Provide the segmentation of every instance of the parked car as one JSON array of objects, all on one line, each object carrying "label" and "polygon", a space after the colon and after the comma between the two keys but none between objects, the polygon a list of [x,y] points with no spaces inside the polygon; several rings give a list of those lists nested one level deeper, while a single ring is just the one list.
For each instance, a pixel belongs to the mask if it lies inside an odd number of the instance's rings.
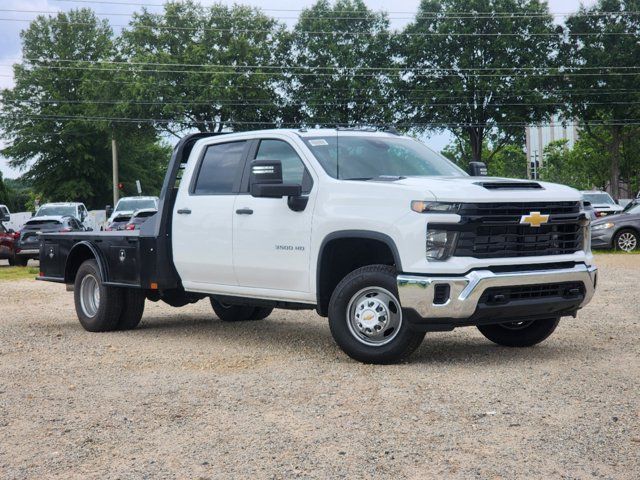
[{"label": "parked car", "polygon": [[591,239],[592,247],[598,249],[614,249],[626,251],[633,251],[640,248],[640,203],[634,203],[631,207],[627,209],[622,213],[601,218],[592,223]]},{"label": "parked car", "polygon": [[149,208],[147,209],[141,209],[136,211],[132,216],[129,222],[125,226],[124,230],[139,230],[141,225],[145,222],[151,217],[157,213],[156,209]]},{"label": "parked car", "polygon": [[598,218],[619,213],[624,209],[606,192],[600,191],[582,191],[581,193],[584,201],[590,202],[594,209]]},{"label": "parked car", "polygon": [[598,274],[588,245],[589,226],[579,192],[563,185],[482,176],[484,164],[470,163],[470,175],[417,140],[392,133],[328,129],[301,129],[189,135],[176,144],[164,181],[159,211],[136,231],[80,233],[76,235],[43,234],[39,279],[73,285],[75,308],[80,324],[88,331],[133,330],[141,321],[146,299],[180,307],[206,298],[219,320],[233,322],[268,318],[274,308],[311,309],[326,317],[335,342],[352,358],[369,363],[388,363],[403,360],[420,345],[426,333],[474,325],[490,341],[510,347],[530,347],[552,335],[562,317],[573,316],[592,299]]},{"label": "parked car", "polygon": [[11,219],[11,215],[9,210],[7,206],[3,204],[0,204],[0,222],[9,222]]},{"label": "parked car", "polygon": [[124,197],[119,200],[114,209],[108,204],[105,210],[107,219],[106,221],[107,225],[113,221],[116,215],[123,214],[128,214],[130,218],[135,211],[145,209],[152,209],[157,211],[158,207],[158,197],[148,196],[140,196],[136,197]]},{"label": "parked car", "polygon": [[[19,235],[12,230],[5,227],[1,220],[0,223],[0,260],[8,260],[11,266],[15,265],[15,246],[16,240]],[[0,216],[2,215],[0,212]]]},{"label": "parked car", "polygon": [[111,231],[124,230],[126,225],[131,221],[132,214],[128,212],[124,212],[115,215],[110,222],[108,222],[104,230],[107,231]]},{"label": "parked car", "polygon": [[76,218],[81,225],[87,228],[95,228],[90,219],[87,209],[83,203],[77,202],[56,202],[54,203],[47,203],[39,207],[32,220],[42,217],[65,217],[70,216]]},{"label": "parked car", "polygon": [[590,202],[585,200],[584,202],[583,200],[584,210],[585,212],[591,221],[593,221],[597,219],[598,218],[596,214],[595,210]]},{"label": "parked car", "polygon": [[46,217],[35,217],[25,223],[16,242],[15,251],[16,265],[22,266],[26,266],[29,259],[38,259],[39,255],[39,236],[44,233],[52,233],[57,232],[61,233],[87,231],[87,230],[74,216],[48,216]]}]

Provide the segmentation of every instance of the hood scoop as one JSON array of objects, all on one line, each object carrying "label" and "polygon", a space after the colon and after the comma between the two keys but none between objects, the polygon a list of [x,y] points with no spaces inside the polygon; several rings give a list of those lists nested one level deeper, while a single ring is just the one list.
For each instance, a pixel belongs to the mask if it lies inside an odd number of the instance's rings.
[{"label": "hood scoop", "polygon": [[475,184],[485,188],[489,190],[535,190],[544,189],[540,184],[536,182],[516,181],[487,181],[483,182],[475,182]]}]

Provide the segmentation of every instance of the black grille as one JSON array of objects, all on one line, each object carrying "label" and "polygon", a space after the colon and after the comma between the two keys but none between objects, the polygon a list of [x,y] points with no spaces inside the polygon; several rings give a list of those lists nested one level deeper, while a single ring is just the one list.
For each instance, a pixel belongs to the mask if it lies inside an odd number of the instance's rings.
[{"label": "black grille", "polygon": [[[461,224],[455,228],[459,233],[454,255],[481,258],[496,258],[571,254],[581,249],[583,245],[583,229],[581,225],[580,206],[578,202],[557,202],[555,203],[505,203],[467,204],[462,206],[460,212],[462,219]],[[533,212],[538,212],[542,215],[549,215],[548,222],[537,227],[520,223],[523,216],[527,216]]]},{"label": "black grille", "polygon": [[585,295],[584,283],[580,282],[565,282],[559,283],[534,285],[505,287],[496,287],[487,289],[481,297],[480,303],[491,305],[508,303],[513,301],[524,300],[548,298],[563,298],[567,299],[578,298]]}]

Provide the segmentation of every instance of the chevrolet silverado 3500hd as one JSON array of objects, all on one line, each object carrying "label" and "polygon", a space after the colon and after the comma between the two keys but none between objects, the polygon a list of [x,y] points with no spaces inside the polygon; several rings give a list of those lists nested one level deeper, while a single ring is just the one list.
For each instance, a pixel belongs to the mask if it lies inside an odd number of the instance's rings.
[{"label": "chevrolet silverado 3500hd", "polygon": [[262,130],[221,135],[195,134],[182,139],[175,147],[162,190],[157,214],[135,231],[42,234],[40,241],[41,280],[64,283],[74,291],[76,312],[83,327],[91,332],[135,328],[141,319],[146,298],[179,307],[208,297],[217,316],[224,321],[259,320],[268,316],[273,308],[312,309],[328,319],[333,338],[350,357],[364,362],[385,363],[402,360],[418,347],[427,331],[446,331],[462,326],[476,326],[490,341],[507,346],[533,346],[550,336],[562,316],[573,316],[593,298],[597,274],[590,248],[589,224],[577,190],[549,183],[471,176],[418,141],[391,133],[344,130]]}]

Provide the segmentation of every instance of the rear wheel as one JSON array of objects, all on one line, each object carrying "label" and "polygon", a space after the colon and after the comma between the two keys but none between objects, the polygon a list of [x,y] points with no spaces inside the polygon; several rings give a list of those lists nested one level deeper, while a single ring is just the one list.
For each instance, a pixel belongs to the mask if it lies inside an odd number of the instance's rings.
[{"label": "rear wheel", "polygon": [[613,242],[615,250],[622,250],[628,252],[635,251],[639,246],[639,240],[637,232],[633,230],[629,229],[623,229],[616,234]]},{"label": "rear wheel", "polygon": [[122,312],[124,298],[122,289],[103,285],[96,260],[91,259],[82,263],[76,275],[74,289],[74,298],[77,315],[81,324],[86,331],[96,332],[111,331],[117,328]]},{"label": "rear wheel", "polygon": [[492,325],[482,325],[478,326],[479,331],[488,339],[497,344],[510,347],[529,347],[540,343],[548,338],[556,329],[560,319],[558,318],[552,318],[533,321],[514,322]]},{"label": "rear wheel", "polygon": [[28,257],[18,256],[14,256],[14,265],[22,267],[26,267],[28,263]]},{"label": "rear wheel", "polygon": [[394,268],[384,265],[373,265],[360,268],[350,273],[338,284],[333,293],[329,305],[329,321],[330,329],[335,341],[347,355],[356,360],[367,363],[377,363],[382,364],[398,362],[409,356],[422,343],[425,333],[412,331],[403,317],[402,310],[398,297],[395,272]]},{"label": "rear wheel", "polygon": [[130,288],[123,291],[123,307],[117,326],[117,330],[128,330],[136,328],[140,322],[143,315],[145,305],[146,295],[143,290]]},{"label": "rear wheel", "polygon": [[241,305],[233,305],[224,303],[210,297],[210,302],[215,313],[220,320],[227,322],[233,322],[255,320],[261,320],[267,317],[273,309],[265,307],[260,307]]}]

